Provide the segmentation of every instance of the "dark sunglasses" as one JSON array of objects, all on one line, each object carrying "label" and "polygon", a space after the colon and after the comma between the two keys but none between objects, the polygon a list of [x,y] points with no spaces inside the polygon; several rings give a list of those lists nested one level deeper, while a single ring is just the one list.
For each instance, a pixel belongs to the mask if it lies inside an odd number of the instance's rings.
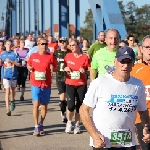
[{"label": "dark sunglasses", "polygon": [[144,48],[149,49],[150,49],[150,46],[143,46]]},{"label": "dark sunglasses", "polygon": [[67,41],[63,40],[59,40],[60,43],[65,43]]},{"label": "dark sunglasses", "polygon": [[132,62],[132,60],[123,60],[119,62],[122,64],[131,64]]},{"label": "dark sunglasses", "polygon": [[76,44],[72,44],[74,45],[70,45],[70,47],[76,46]]},{"label": "dark sunglasses", "polygon": [[132,41],[134,40],[129,40]]},{"label": "dark sunglasses", "polygon": [[43,45],[47,46],[49,44],[47,43],[42,43],[39,45]]}]

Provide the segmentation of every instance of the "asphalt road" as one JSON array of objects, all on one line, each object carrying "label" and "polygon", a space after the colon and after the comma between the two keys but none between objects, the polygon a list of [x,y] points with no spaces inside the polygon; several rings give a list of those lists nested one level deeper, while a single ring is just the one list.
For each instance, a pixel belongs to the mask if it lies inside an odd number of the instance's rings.
[{"label": "asphalt road", "polygon": [[81,129],[82,133],[77,135],[65,133],[65,124],[61,122],[60,112],[58,104],[59,99],[57,89],[55,84],[55,80],[53,78],[52,88],[51,101],[48,107],[48,111],[44,124],[44,130],[45,128],[46,135],[38,137],[33,136],[34,124],[32,114],[32,107],[31,94],[30,90],[29,81],[27,81],[27,86],[25,96],[25,100],[20,102],[19,98],[20,96],[20,92],[16,92],[16,109],[12,112],[12,116],[6,116],[6,111],[4,99],[4,91],[0,91],[0,149],[7,150],[92,150],[89,145],[89,136],[84,127],[81,124]]}]

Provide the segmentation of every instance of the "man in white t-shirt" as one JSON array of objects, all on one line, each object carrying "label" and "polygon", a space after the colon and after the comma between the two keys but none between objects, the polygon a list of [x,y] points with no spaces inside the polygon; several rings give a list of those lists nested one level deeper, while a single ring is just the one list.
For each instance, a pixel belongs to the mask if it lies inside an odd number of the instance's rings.
[{"label": "man in white t-shirt", "polygon": [[[118,49],[114,63],[116,70],[111,74],[107,74],[92,81],[89,88],[82,105],[80,109],[80,115],[83,123],[90,135],[90,146],[92,146],[94,150],[100,150],[105,149],[114,150],[118,150],[119,147],[121,150],[125,150],[130,148],[130,150],[136,150],[136,145],[138,145],[136,138],[135,128],[136,110],[138,110],[140,114],[143,124],[143,138],[142,140],[146,143],[150,143],[149,121],[146,104],[145,92],[145,88],[142,81],[130,76],[130,73],[134,64],[135,59],[135,55],[132,49],[126,46]],[[89,113],[91,107],[93,110],[93,115],[91,119]]]},{"label": "man in white t-shirt", "polygon": [[35,44],[35,41],[32,40],[33,36],[31,33],[29,34],[28,35],[28,36],[26,40],[25,41],[25,48],[28,48],[30,51],[31,47],[32,49]]}]

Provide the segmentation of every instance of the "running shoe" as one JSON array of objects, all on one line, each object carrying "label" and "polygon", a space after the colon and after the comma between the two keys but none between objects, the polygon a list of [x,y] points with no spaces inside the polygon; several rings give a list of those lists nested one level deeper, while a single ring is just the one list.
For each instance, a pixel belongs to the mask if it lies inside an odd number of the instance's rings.
[{"label": "running shoe", "polygon": [[11,101],[10,105],[10,109],[12,112],[15,108],[15,102],[13,101]]},{"label": "running shoe", "polygon": [[68,133],[72,133],[72,123],[68,122],[67,121],[65,132]]},{"label": "running shoe", "polygon": [[74,130],[74,134],[80,134],[80,126],[79,125],[75,125]]},{"label": "running shoe", "polygon": [[45,134],[44,130],[43,125],[39,123],[38,126],[39,126],[40,134],[40,135],[44,135]]},{"label": "running shoe", "polygon": [[24,96],[22,96],[24,95],[20,96],[20,101],[24,101]]},{"label": "running shoe", "polygon": [[39,136],[40,134],[40,130],[39,126],[34,128],[34,131],[33,135],[35,136]]},{"label": "running shoe", "polygon": [[11,116],[11,111],[9,109],[6,113],[7,116]]}]

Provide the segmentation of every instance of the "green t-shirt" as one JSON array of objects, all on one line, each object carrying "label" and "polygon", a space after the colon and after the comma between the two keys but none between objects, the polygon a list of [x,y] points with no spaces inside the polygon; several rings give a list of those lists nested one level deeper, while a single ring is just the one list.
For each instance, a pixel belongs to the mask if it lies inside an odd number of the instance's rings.
[{"label": "green t-shirt", "polygon": [[93,57],[93,56],[96,52],[102,48],[106,47],[106,44],[102,44],[98,42],[93,44],[92,44],[90,48],[89,48],[87,53],[91,56],[89,57]]},{"label": "green t-shirt", "polygon": [[114,59],[116,55],[116,51],[112,52],[108,51],[106,48],[106,47],[102,48],[101,49],[101,50],[96,52],[93,56],[91,66],[92,69],[97,70],[98,70],[98,76],[102,76],[107,72],[105,71],[110,72],[109,70],[114,69]]}]

